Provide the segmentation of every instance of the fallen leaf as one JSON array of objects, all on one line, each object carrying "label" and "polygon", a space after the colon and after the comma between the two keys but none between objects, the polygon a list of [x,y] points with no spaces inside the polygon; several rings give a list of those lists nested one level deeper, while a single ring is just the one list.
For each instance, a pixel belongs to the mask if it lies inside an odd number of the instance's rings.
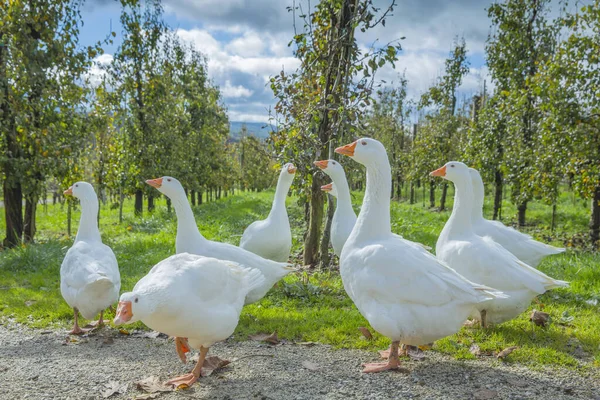
[{"label": "fallen leaf", "polygon": [[128,331],[124,329],[119,329],[119,333],[126,335],[130,335],[129,331]]},{"label": "fallen leaf", "polygon": [[222,359],[217,356],[208,356],[204,361],[201,371],[201,376],[205,377],[211,375],[214,371],[219,369],[231,363],[229,362],[231,361]]},{"label": "fallen leaf", "polygon": [[314,342],[308,341],[310,342],[298,342],[295,344],[308,347],[311,347],[317,344],[318,343]]},{"label": "fallen leaf", "polygon": [[150,338],[154,339],[159,338],[168,338],[168,335],[165,334],[157,331],[154,331],[150,332],[144,332],[142,335],[142,337],[146,338]]},{"label": "fallen leaf", "polygon": [[109,381],[102,395],[103,398],[108,398],[115,394],[125,394],[128,388],[128,383],[121,384],[120,382],[116,381]]},{"label": "fallen leaf", "polygon": [[498,392],[492,390],[486,389],[482,389],[475,392],[473,393],[473,397],[477,400],[488,400],[496,398],[498,394]]},{"label": "fallen leaf", "polygon": [[512,346],[503,350],[496,355],[497,358],[499,359],[503,359],[505,358],[515,350],[519,347],[515,346]]},{"label": "fallen leaf", "polygon": [[419,361],[424,359],[425,355],[424,351],[419,348],[420,347],[408,345],[407,348],[407,354],[412,360]]},{"label": "fallen leaf", "polygon": [[159,378],[155,376],[150,376],[139,381],[135,382],[137,389],[149,393],[166,392],[175,390],[170,386],[168,386],[160,382]]},{"label": "fallen leaf", "polygon": [[103,347],[107,345],[110,345],[114,343],[114,339],[112,337],[108,336],[103,341],[101,345],[101,347]]},{"label": "fallen leaf", "polygon": [[535,325],[545,327],[550,321],[550,315],[547,313],[540,311],[538,311],[534,309],[531,314],[530,317],[530,321],[532,321]]},{"label": "fallen leaf", "polygon": [[373,338],[373,337],[371,333],[368,328],[364,327],[359,327],[358,329],[367,340],[372,340]]},{"label": "fallen leaf", "polygon": [[264,333],[260,333],[255,335],[249,335],[249,338],[254,341],[262,341],[267,342],[273,344],[278,344],[279,342],[276,331],[274,332],[270,335]]},{"label": "fallen leaf", "polygon": [[316,371],[320,369],[320,368],[316,363],[309,361],[303,361],[302,364],[303,367],[307,369],[312,371]]},{"label": "fallen leaf", "polygon": [[476,344],[475,343],[471,345],[469,350],[471,354],[472,354],[475,356],[479,356],[481,355],[481,351],[480,347]]}]

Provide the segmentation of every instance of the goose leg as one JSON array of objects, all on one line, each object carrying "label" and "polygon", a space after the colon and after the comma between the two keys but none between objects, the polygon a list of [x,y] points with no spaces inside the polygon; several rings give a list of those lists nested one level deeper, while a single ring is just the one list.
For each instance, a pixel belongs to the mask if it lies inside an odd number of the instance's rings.
[{"label": "goose leg", "polygon": [[74,312],[74,325],[73,329],[68,333],[70,334],[79,335],[89,332],[87,331],[89,330],[80,328],[78,324],[78,309],[75,307],[73,308]]},{"label": "goose leg", "polygon": [[391,369],[396,370],[406,370],[399,367],[400,363],[399,358],[399,354],[398,350],[400,345],[399,341],[394,341],[391,345],[390,349],[390,353],[387,363],[371,363],[363,364],[363,373],[371,373],[380,372]]},{"label": "goose leg", "polygon": [[[388,349],[379,351],[378,352],[382,359],[389,359],[391,351],[391,344]],[[408,356],[408,347],[404,344],[400,344],[399,356]]]},{"label": "goose leg", "polygon": [[188,343],[187,338],[185,338],[175,337],[176,350],[180,359],[184,364],[187,362],[186,353],[190,351],[190,349]]},{"label": "goose leg", "polygon": [[103,312],[105,310],[103,310],[101,311],[100,312],[100,316],[98,321],[91,322],[90,325],[94,327],[95,328],[99,328],[105,325],[103,319]]},{"label": "goose leg", "polygon": [[196,365],[190,373],[169,380],[164,384],[171,385],[176,389],[182,385],[190,386],[197,381],[200,376],[202,367],[209,349],[201,346],[199,359]]}]

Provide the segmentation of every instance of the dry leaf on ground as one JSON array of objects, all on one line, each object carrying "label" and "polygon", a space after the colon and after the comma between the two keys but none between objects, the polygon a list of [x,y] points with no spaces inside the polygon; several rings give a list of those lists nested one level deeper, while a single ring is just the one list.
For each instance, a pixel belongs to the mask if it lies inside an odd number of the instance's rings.
[{"label": "dry leaf on ground", "polygon": [[313,362],[304,360],[302,363],[302,366],[307,369],[312,371],[316,371],[320,369],[319,365]]},{"label": "dry leaf on ground", "polygon": [[205,359],[201,372],[201,376],[205,377],[211,375],[214,371],[223,367],[231,363],[229,362],[231,361],[222,359],[217,356],[210,356]]},{"label": "dry leaf on ground", "polygon": [[308,347],[311,347],[317,344],[318,343],[314,342],[309,341],[307,342],[296,342],[295,344]]},{"label": "dry leaf on ground", "polygon": [[550,315],[547,313],[540,311],[534,309],[531,314],[530,317],[530,321],[532,321],[535,325],[545,327],[550,321]]},{"label": "dry leaf on ground", "polygon": [[480,356],[481,354],[481,350],[479,346],[477,344],[473,343],[470,347],[469,352],[475,356]]},{"label": "dry leaf on ground", "polygon": [[425,358],[425,354],[423,350],[421,350],[418,346],[414,346],[408,345],[407,348],[407,353],[408,357],[412,359],[412,360],[419,361],[423,360]]},{"label": "dry leaf on ground", "polygon": [[149,376],[139,381],[135,382],[137,389],[141,390],[148,393],[167,392],[175,390],[171,386],[167,386],[160,381],[158,377],[154,376]]},{"label": "dry leaf on ground", "polygon": [[255,335],[249,335],[249,338],[254,341],[262,341],[267,342],[271,344],[279,344],[279,342],[278,337],[276,332],[274,332],[270,335],[264,333],[260,333]]},{"label": "dry leaf on ground", "polygon": [[102,396],[104,398],[108,398],[115,394],[123,394],[127,392],[128,384],[128,383],[121,384],[120,382],[116,381],[109,381],[107,385],[105,390],[103,391]]},{"label": "dry leaf on ground", "polygon": [[515,346],[512,346],[503,350],[496,355],[497,358],[499,359],[503,359],[505,358],[515,350],[519,347]]},{"label": "dry leaf on ground", "polygon": [[358,329],[366,339],[371,340],[373,339],[373,337],[371,333],[368,328],[364,327],[359,327]]}]

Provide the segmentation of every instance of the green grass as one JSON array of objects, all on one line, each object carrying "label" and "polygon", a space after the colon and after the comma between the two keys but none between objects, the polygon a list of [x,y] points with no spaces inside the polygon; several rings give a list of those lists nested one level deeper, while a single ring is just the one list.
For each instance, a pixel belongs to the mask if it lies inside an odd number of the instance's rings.
[{"label": "green grass", "polygon": [[[433,350],[461,359],[475,358],[468,349],[476,343],[482,352],[493,353],[510,346],[520,346],[506,360],[535,368],[560,365],[572,368],[595,368],[600,366],[600,254],[575,248],[565,254],[545,259],[539,268],[553,277],[570,281],[571,288],[552,291],[540,297],[544,312],[551,314],[552,322],[547,328],[533,327],[528,319],[529,311],[540,306],[536,305],[518,318],[486,331],[476,328],[463,328],[459,333],[436,342]],[[321,342],[339,347],[375,350],[387,347],[389,340],[374,332],[374,340],[368,341],[357,331],[359,326],[369,326],[345,293],[336,269],[288,276],[281,282],[260,302],[244,307],[235,338],[243,341],[251,334],[277,332],[281,339]],[[60,295],[59,272],[62,259],[73,239],[66,236],[66,206],[40,206],[38,213],[38,235],[36,244],[0,252],[0,321],[10,320],[36,328],[65,329],[72,323],[72,312]],[[158,200],[156,211],[151,216],[146,212],[142,218],[133,218],[132,202],[127,202],[124,210],[125,222],[118,224],[118,211],[102,207],[100,227],[104,242],[112,247],[118,259],[122,278],[122,291],[128,291],[156,263],[174,253],[176,225],[174,213],[167,213],[164,200]],[[247,193],[230,197],[194,208],[201,232],[208,238],[237,244],[245,226],[269,213],[273,191],[261,193]],[[556,231],[549,232],[551,207],[533,202],[528,212],[529,232],[539,239],[559,245],[569,244],[577,246],[587,229],[588,204],[565,193],[560,199]],[[399,202],[392,202],[392,229],[408,238],[434,247],[438,235],[450,213],[427,210],[419,196],[415,205]],[[293,257],[301,253],[303,212],[292,197],[287,201],[294,238]],[[513,223],[514,207],[505,202],[503,213],[507,224]],[[73,233],[76,232],[79,214],[77,209],[73,214]],[[356,210],[362,199],[362,193],[353,193]],[[0,213],[0,227],[5,224]],[[453,197],[450,189],[449,208]],[[486,203],[486,216],[491,206]]]}]

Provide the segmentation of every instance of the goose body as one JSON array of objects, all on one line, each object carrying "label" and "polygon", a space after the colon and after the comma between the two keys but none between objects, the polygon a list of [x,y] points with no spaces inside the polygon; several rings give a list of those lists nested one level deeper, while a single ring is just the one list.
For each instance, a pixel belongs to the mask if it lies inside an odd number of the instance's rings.
[{"label": "goose body", "polygon": [[397,353],[399,344],[419,345],[431,342],[457,332],[476,305],[504,295],[492,289],[469,281],[425,251],[391,232],[389,195],[391,187],[391,171],[385,149],[381,143],[373,139],[364,138],[335,150],[346,155],[367,166],[367,181],[365,197],[358,219],[341,253],[340,270],[344,288],[361,313],[369,322],[374,329],[392,340],[392,349],[387,365],[368,364],[363,372],[375,372],[398,367]]},{"label": "goose body", "polygon": [[[337,202],[331,226],[331,242],[335,253],[338,257],[340,256],[344,245],[351,233],[357,220],[357,217],[352,207],[349,187],[343,167],[339,163],[334,160],[321,160],[314,163],[317,167],[321,168],[324,172],[332,178],[332,184],[321,186],[321,189],[337,198]],[[415,246],[421,250],[430,250],[430,247],[417,242],[404,239],[408,244]],[[392,234],[402,239],[402,235]]]},{"label": "goose body", "polygon": [[[81,203],[82,211],[78,231],[73,245],[68,251],[61,265],[60,273],[61,281],[61,293],[68,305],[74,309],[75,321],[72,333],[81,333],[84,331],[78,327],[77,317],[78,311],[87,319],[91,319],[118,300],[120,285],[120,275],[116,258],[111,248],[102,243],[97,221],[98,207],[98,199],[91,184],[84,182],[77,182],[64,193],[77,197]],[[102,325],[102,313],[98,323]]]},{"label": "goose body", "polygon": [[477,306],[478,313],[472,315],[477,319],[483,319],[482,324],[489,322],[496,324],[512,319],[527,309],[534,297],[554,288],[568,286],[567,282],[554,279],[521,261],[511,253],[489,237],[478,236],[474,231],[471,219],[471,213],[473,194],[470,174],[467,165],[453,160],[431,174],[435,176],[440,176],[453,182],[456,188],[454,206],[451,217],[445,225],[438,239],[436,246],[436,256],[468,279],[494,287],[508,295],[508,298],[498,298]]},{"label": "goose body", "polygon": [[476,234],[480,236],[487,236],[491,238],[513,254],[520,260],[533,267],[537,267],[543,258],[549,255],[558,254],[564,252],[565,248],[558,248],[535,240],[529,235],[525,234],[505,225],[499,221],[491,221],[484,218],[482,210],[484,199],[484,187],[482,179],[478,171],[469,167],[473,188],[473,200],[472,217],[473,229]]},{"label": "goose body", "polygon": [[[242,268],[238,263],[185,253],[181,253],[167,258],[153,267],[148,274],[138,281],[132,291],[121,295],[115,325],[140,320],[154,330],[178,337],[186,337],[190,346],[200,350],[203,359],[210,346],[229,337],[234,331],[238,323],[241,311],[248,293],[263,284],[264,278],[258,269]],[[199,377],[199,368],[197,377],[186,376],[172,380],[171,384],[192,383]],[[181,381],[184,377],[193,381]],[[203,363],[199,361],[200,368]]]},{"label": "goose body", "polygon": [[174,178],[165,176],[165,177],[146,181],[147,183],[156,188],[170,198],[177,215],[176,253],[189,253],[224,260],[228,260],[239,263],[242,267],[258,269],[264,277],[263,283],[249,291],[246,297],[245,303],[249,304],[262,299],[274,284],[294,269],[286,263],[273,261],[231,244],[212,241],[203,237],[199,231],[190,205],[180,182]]},{"label": "goose body", "polygon": [[265,220],[255,221],[247,227],[242,236],[240,243],[240,247],[267,259],[282,262],[288,261],[292,245],[292,238],[288,215],[285,204],[286,198],[294,177],[296,170],[293,164],[289,163],[284,165],[280,173],[274,198],[271,211]]}]

